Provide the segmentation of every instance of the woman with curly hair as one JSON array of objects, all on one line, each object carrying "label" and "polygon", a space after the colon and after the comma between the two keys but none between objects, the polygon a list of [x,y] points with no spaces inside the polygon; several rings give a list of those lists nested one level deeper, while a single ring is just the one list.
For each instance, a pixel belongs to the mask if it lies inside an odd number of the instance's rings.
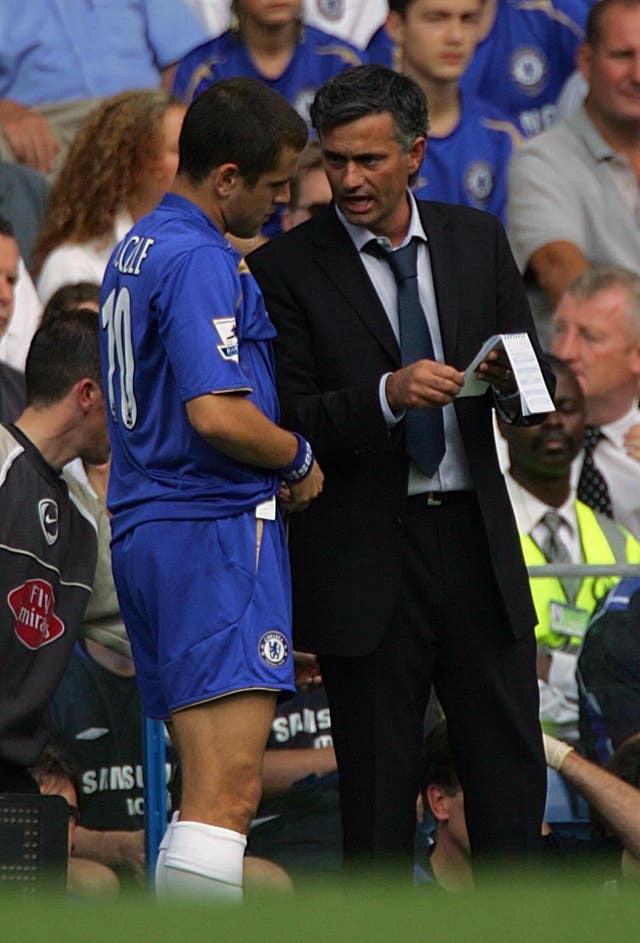
[{"label": "woman with curly hair", "polygon": [[79,130],[52,190],[47,213],[34,250],[38,292],[44,305],[58,288],[70,282],[88,281],[100,284],[112,249],[138,219],[154,207],[173,182],[178,162],[178,140],[186,108],[176,99],[160,90],[135,90],[109,97],[96,109]]}]

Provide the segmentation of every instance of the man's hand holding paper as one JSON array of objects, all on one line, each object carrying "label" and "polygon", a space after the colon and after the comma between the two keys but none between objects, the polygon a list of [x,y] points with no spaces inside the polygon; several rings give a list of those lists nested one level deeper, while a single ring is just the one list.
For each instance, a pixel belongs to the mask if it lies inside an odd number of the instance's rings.
[{"label": "man's hand holding paper", "polygon": [[509,396],[517,392],[517,384],[507,356],[501,344],[488,353],[485,360],[480,363],[476,371],[477,380],[491,384],[501,395]]}]

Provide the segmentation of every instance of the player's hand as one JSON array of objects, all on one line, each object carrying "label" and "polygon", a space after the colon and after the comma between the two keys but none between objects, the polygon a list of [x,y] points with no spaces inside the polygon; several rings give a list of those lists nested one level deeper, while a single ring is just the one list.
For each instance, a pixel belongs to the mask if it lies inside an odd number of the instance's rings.
[{"label": "player's hand", "polygon": [[517,392],[517,386],[508,359],[502,350],[493,350],[487,355],[487,359],[479,365],[476,374],[479,379],[489,383],[503,395],[510,395]]},{"label": "player's hand", "polygon": [[623,443],[627,454],[636,460],[640,462],[640,424],[636,424],[627,431],[624,437]]},{"label": "player's hand", "polygon": [[409,408],[437,408],[449,404],[459,392],[464,382],[464,374],[449,365],[434,361],[424,359],[401,368],[387,377],[385,390],[389,406],[395,413]]},{"label": "player's hand", "polygon": [[311,653],[301,652],[294,651],[294,661],[295,681],[296,685],[299,689],[304,691],[313,689],[319,687],[322,683],[322,678],[319,664],[316,655]]},{"label": "player's hand", "polygon": [[0,103],[0,125],[16,160],[40,172],[47,173],[52,170],[56,156],[59,150],[59,144],[46,118],[34,111],[10,100],[5,100]]},{"label": "player's hand", "polygon": [[287,482],[288,496],[282,487],[278,496],[282,510],[291,513],[304,510],[322,491],[324,476],[316,460],[307,476],[299,482]]}]

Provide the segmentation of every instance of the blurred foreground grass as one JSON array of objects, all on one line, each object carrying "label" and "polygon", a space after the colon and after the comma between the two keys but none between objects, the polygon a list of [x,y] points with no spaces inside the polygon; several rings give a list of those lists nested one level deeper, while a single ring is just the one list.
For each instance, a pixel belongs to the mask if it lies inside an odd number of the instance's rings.
[{"label": "blurred foreground grass", "polygon": [[451,896],[432,889],[407,887],[394,880],[363,883],[336,882],[300,888],[294,893],[252,894],[242,906],[204,905],[200,902],[158,903],[144,891],[126,893],[109,901],[64,898],[42,891],[28,897],[0,892],[0,943],[148,943],[343,943],[403,943],[409,941],[432,943],[530,943],[587,943],[601,941],[640,943],[640,882],[635,889],[596,889],[583,873],[559,883],[515,871],[470,896]]}]

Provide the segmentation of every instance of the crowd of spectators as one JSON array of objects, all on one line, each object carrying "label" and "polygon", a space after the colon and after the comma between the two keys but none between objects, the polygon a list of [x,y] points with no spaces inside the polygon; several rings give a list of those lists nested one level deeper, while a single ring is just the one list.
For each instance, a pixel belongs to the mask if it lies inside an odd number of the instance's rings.
[{"label": "crowd of spectators", "polygon": [[[2,564],[1,680],[8,695],[0,697],[0,788],[63,794],[70,806],[70,888],[113,892],[123,880],[145,878],[140,701],[108,562],[108,516],[105,505],[108,464],[104,387],[96,365],[99,288],[111,252],[136,221],[153,208],[172,184],[178,164],[178,138],[188,104],[222,78],[250,75],[283,94],[307,122],[315,91],[334,75],[367,62],[382,63],[413,78],[427,96],[431,118],[426,153],[412,185],[419,198],[486,210],[502,219],[529,296],[536,326],[557,378],[553,412],[537,427],[497,424],[506,441],[505,477],[527,565],[586,564],[614,568],[609,574],[533,576],[541,723],[552,783],[589,803],[598,838],[546,841],[549,867],[586,853],[605,861],[602,880],[634,874],[640,854],[640,708],[640,672],[627,669],[640,658],[640,582],[616,598],[617,564],[640,564],[640,0],[550,0],[414,0],[268,3],[263,0],[116,0],[110,5],[8,0],[12,28],[0,41],[0,485],[0,545],[11,566]],[[341,845],[337,770],[326,694],[303,691],[277,709],[264,763],[263,801],[249,836],[247,863],[255,881],[288,888],[293,880],[341,870]],[[416,866],[417,881],[458,892],[474,885],[462,794],[442,720],[425,740],[418,835],[428,836]],[[272,240],[317,215],[332,201],[320,145],[313,135],[299,162],[289,204],[266,223],[260,241]],[[555,107],[564,84],[577,68],[586,97],[562,118]],[[65,645],[47,647],[65,628],[46,618],[58,595],[67,609]],[[171,803],[180,804],[179,769],[169,743],[167,779]],[[40,475],[48,488],[28,526],[23,519]],[[230,240],[245,255],[259,242]],[[56,543],[64,525],[74,545]]]}]

